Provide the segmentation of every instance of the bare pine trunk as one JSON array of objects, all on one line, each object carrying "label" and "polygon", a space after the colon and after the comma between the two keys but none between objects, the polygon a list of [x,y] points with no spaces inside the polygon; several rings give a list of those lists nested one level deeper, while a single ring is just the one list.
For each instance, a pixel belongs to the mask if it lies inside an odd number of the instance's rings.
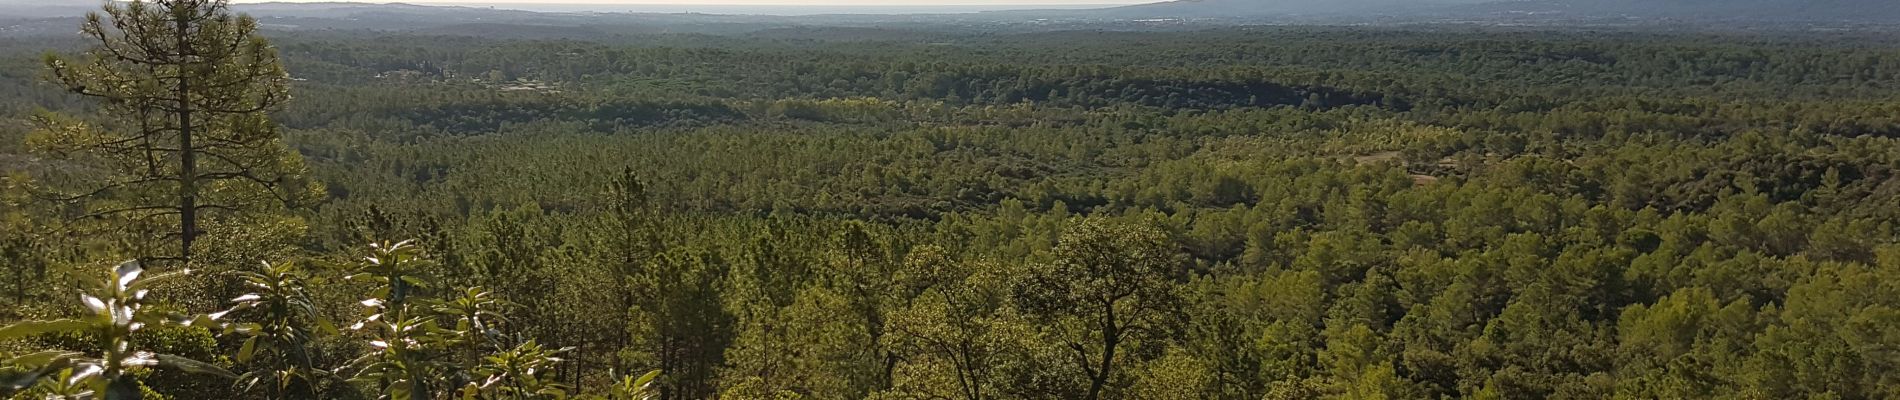
[{"label": "bare pine trunk", "polygon": [[196,183],[195,153],[192,139],[193,131],[190,89],[188,77],[191,66],[191,54],[188,36],[188,19],[185,14],[174,11],[178,58],[178,63],[180,71],[177,84],[178,107],[176,113],[179,121],[180,147],[180,218],[181,260],[189,264],[192,254],[192,244],[197,234]]}]

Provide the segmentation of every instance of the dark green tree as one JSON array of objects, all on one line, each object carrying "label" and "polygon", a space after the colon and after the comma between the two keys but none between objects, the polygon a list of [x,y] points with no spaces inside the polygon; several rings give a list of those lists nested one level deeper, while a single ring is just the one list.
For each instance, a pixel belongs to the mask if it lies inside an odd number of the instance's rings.
[{"label": "dark green tree", "polygon": [[1053,253],[1054,261],[1036,266],[1017,290],[1018,306],[1046,323],[1043,334],[1057,346],[1065,362],[1083,372],[1087,390],[1079,397],[1096,400],[1128,383],[1128,369],[1143,359],[1142,347],[1154,348],[1158,341],[1166,340],[1175,318],[1176,286],[1187,270],[1186,258],[1180,249],[1164,232],[1146,225],[1094,218],[1079,220],[1061,238]]},{"label": "dark green tree", "polygon": [[81,30],[94,46],[80,57],[47,56],[46,63],[55,82],[75,94],[100,100],[107,118],[99,122],[47,114],[36,119],[40,132],[32,141],[43,152],[102,167],[105,173],[56,185],[44,196],[59,202],[85,202],[83,217],[111,218],[110,229],[149,228],[143,243],[177,243],[176,252],[146,246],[137,250],[148,259],[191,260],[194,244],[213,220],[240,220],[302,202],[315,191],[303,179],[303,162],[286,148],[267,114],[288,99],[288,77],[273,47],[257,33],[257,22],[248,16],[233,16],[225,0],[159,0],[107,4],[102,14],[88,14]]}]

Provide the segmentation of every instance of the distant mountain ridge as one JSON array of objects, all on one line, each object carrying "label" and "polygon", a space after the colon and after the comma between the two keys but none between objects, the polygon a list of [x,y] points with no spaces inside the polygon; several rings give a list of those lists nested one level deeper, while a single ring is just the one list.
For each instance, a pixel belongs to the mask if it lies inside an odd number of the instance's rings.
[{"label": "distant mountain ridge", "polygon": [[1251,18],[1296,17],[1361,18],[1376,17],[1421,17],[1486,19],[1495,18],[1635,18],[1707,20],[1773,20],[1784,21],[1807,20],[1829,20],[1900,23],[1900,0],[1415,0],[1176,0],[1158,3],[1103,9],[1103,14],[1125,17],[1246,19]]},{"label": "distant mountain ridge", "polygon": [[103,3],[99,1],[65,0],[0,0],[0,19],[8,19],[5,17],[22,18],[44,18],[66,16],[77,16],[89,11],[98,9]]},{"label": "distant mountain ridge", "polygon": [[1485,3],[1490,0],[1419,0],[1415,1],[1399,0],[1174,0],[1165,2],[1110,8],[1103,11],[1111,15],[1132,17],[1173,18],[1238,18],[1272,16],[1348,16],[1354,14],[1379,13],[1413,13],[1444,6]]}]

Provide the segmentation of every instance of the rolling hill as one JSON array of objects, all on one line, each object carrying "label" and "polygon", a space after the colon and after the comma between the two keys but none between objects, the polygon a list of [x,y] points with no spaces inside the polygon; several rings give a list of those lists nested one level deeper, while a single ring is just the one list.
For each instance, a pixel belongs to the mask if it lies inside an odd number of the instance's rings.
[{"label": "rolling hill", "polygon": [[1571,20],[1613,18],[1644,20],[1660,19],[1702,21],[1844,21],[1900,24],[1900,3],[1889,0],[1484,0],[1176,0],[1164,2],[1099,10],[1101,15],[1125,18],[1191,18],[1212,19],[1309,18],[1332,19],[1405,18],[1473,20]]}]

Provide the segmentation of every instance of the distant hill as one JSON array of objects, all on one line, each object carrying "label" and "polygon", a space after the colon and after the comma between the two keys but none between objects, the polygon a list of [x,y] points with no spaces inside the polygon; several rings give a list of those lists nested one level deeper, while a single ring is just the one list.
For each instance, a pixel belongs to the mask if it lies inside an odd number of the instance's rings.
[{"label": "distant hill", "polygon": [[1373,18],[1425,18],[1466,20],[1571,19],[1627,18],[1714,21],[1750,20],[1789,21],[1847,21],[1900,23],[1900,1],[1894,0],[1412,0],[1176,0],[1164,2],[1099,10],[1102,15],[1124,18],[1202,18],[1225,19],[1284,18],[1358,19]]},{"label": "distant hill", "polygon": [[267,2],[263,3],[243,3],[233,4],[232,8],[237,11],[259,15],[336,18],[341,17],[359,17],[367,15],[423,16],[451,18],[481,17],[486,18],[526,18],[549,14],[485,7],[422,5],[403,3],[304,2]]},{"label": "distant hill", "polygon": [[1414,14],[1445,6],[1482,3],[1489,0],[1251,0],[1176,0],[1165,2],[1119,7],[1102,10],[1106,15],[1131,18],[1233,18],[1311,16],[1335,16],[1339,17],[1366,16],[1382,14]]},{"label": "distant hill", "polygon": [[1893,0],[1521,0],[1517,1],[1504,1],[1440,10],[1452,15],[1477,16],[1564,18],[1632,18],[1713,21],[1763,20],[1774,21],[1845,21],[1883,23],[1900,23],[1900,3]]},{"label": "distant hill", "polygon": [[0,20],[9,19],[25,19],[81,16],[87,12],[98,9],[105,2],[101,1],[77,0],[0,0]]},{"label": "distant hill", "polygon": [[954,36],[939,32],[935,32],[890,28],[797,26],[793,27],[766,29],[746,34],[749,37],[788,40],[843,41],[896,41],[919,42],[934,40],[946,40]]}]

